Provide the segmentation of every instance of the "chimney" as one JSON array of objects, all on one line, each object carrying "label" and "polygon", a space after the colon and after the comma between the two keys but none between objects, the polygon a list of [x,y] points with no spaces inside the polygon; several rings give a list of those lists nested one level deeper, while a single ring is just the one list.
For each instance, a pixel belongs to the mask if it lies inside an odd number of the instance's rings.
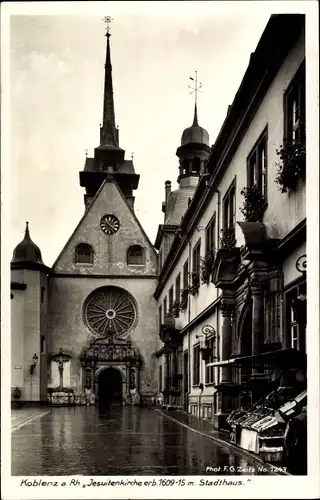
[{"label": "chimney", "polygon": [[171,194],[171,181],[167,180],[165,183],[165,203],[167,206],[167,202],[170,192]]}]

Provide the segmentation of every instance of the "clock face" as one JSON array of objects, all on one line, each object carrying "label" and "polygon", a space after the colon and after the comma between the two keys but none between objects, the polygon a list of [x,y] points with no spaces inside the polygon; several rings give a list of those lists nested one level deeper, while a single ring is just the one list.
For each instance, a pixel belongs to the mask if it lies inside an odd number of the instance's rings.
[{"label": "clock face", "polygon": [[107,214],[102,217],[100,221],[100,226],[102,230],[105,234],[110,235],[115,233],[119,230],[120,226],[120,223],[117,217],[111,214]]}]

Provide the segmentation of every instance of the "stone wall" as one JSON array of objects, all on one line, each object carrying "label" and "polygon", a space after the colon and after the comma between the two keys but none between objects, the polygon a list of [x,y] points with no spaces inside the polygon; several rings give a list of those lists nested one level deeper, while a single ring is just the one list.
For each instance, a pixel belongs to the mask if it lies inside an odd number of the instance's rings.
[{"label": "stone wall", "polygon": [[158,333],[156,301],[153,297],[155,279],[109,279],[71,277],[52,277],[49,284],[50,304],[50,309],[48,329],[48,333],[51,339],[51,352],[58,352],[60,348],[72,353],[70,383],[77,390],[81,389],[80,375],[81,369],[78,359],[81,351],[93,337],[89,329],[83,321],[83,305],[88,295],[97,288],[108,285],[119,287],[129,292],[133,297],[137,305],[138,320],[135,328],[131,335],[131,343],[138,348],[143,361],[140,382],[140,388],[142,393],[154,392],[156,390],[155,383],[155,370],[153,354],[156,347],[156,337]]}]

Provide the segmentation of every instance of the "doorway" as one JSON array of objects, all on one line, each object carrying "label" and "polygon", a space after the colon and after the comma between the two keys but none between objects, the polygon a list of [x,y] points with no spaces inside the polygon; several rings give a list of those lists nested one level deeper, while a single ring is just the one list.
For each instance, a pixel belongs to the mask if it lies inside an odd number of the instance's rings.
[{"label": "doorway", "polygon": [[120,371],[116,369],[112,368],[106,368],[99,374],[98,379],[98,401],[99,405],[108,406],[112,404],[122,404],[123,398],[122,381],[122,377]]}]

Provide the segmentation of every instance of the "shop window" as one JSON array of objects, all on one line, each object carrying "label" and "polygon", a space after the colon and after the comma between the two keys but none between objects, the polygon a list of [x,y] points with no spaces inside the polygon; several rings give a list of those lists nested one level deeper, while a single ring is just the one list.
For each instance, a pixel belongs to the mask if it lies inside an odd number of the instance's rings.
[{"label": "shop window", "polygon": [[296,142],[303,142],[305,139],[305,62],[303,62],[293,79],[284,95],[284,139],[289,144]]},{"label": "shop window", "polygon": [[193,385],[199,385],[200,381],[200,345],[196,345],[193,349]]},{"label": "shop window", "polygon": [[143,248],[139,245],[134,245],[130,247],[129,248],[127,252],[127,264],[130,265],[144,265],[145,263],[145,253]]},{"label": "shop window", "polygon": [[205,241],[206,247],[206,254],[215,252],[215,236],[216,226],[215,215],[208,225],[206,229],[206,243]]},{"label": "shop window", "polygon": [[[211,363],[215,361],[215,357],[214,353],[215,349],[215,337],[212,337],[208,339],[207,338],[208,346],[210,353],[208,360],[205,364]],[[206,366],[206,384],[212,384],[214,381],[214,367],[210,367]]]},{"label": "shop window", "polygon": [[76,247],[75,254],[75,261],[76,263],[89,264],[93,264],[93,257],[94,255],[92,247],[89,244],[85,243],[81,243]]},{"label": "shop window", "polygon": [[298,350],[304,354],[306,351],[306,340],[305,336],[306,330],[306,282],[298,285],[286,292],[285,300],[286,302],[286,331],[287,337],[290,341],[290,346],[294,349]]},{"label": "shop window", "polygon": [[262,196],[265,201],[267,200],[267,134],[266,129],[258,140],[250,154],[247,160],[247,187],[250,188],[257,186]]}]

